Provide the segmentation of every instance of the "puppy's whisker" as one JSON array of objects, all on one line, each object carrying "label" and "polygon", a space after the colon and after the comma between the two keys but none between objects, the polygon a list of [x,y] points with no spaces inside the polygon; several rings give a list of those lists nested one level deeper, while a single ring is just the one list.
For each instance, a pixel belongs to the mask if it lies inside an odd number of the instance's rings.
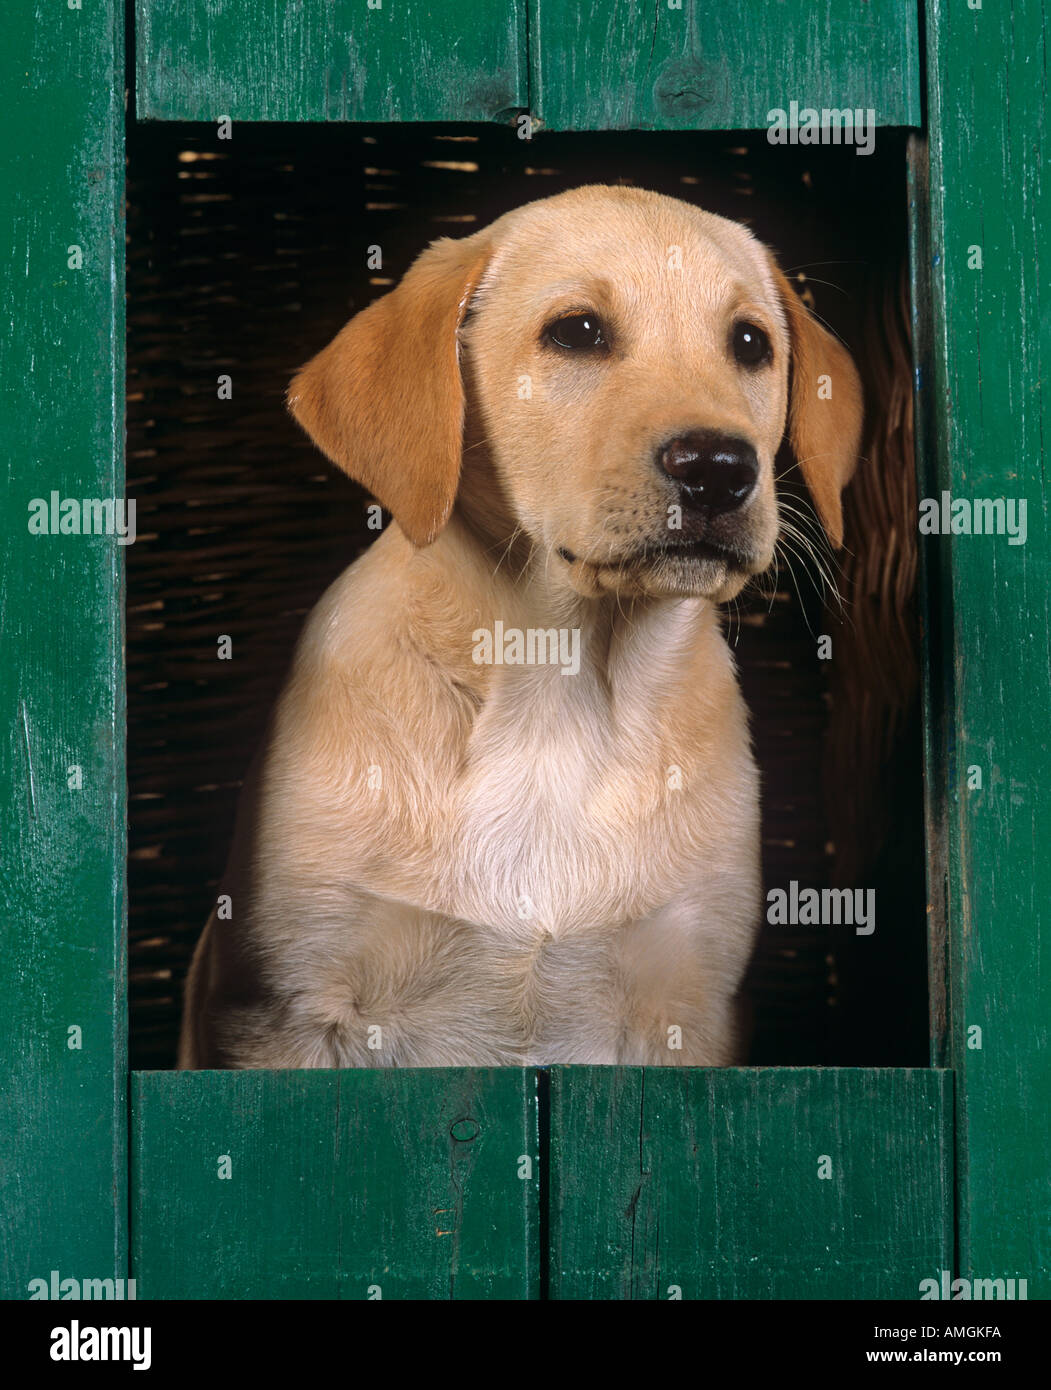
[{"label": "puppy's whisker", "polygon": [[[830,598],[841,608],[842,604],[837,585],[830,572],[816,552],[807,537],[790,524],[786,523],[782,528],[782,538],[785,543],[786,551],[790,551],[804,564],[804,568],[818,596],[823,599]],[[798,550],[789,544],[789,540],[797,542]],[[821,581],[820,587],[816,579]]]},{"label": "puppy's whisker", "polygon": [[812,638],[816,636],[811,625],[792,561],[792,557],[794,553],[782,536],[777,543],[782,547],[786,564],[807,629]]},{"label": "puppy's whisker", "polygon": [[837,570],[842,573],[839,563],[820,524],[812,513],[802,510],[786,498],[779,498],[779,507],[782,531],[795,538],[820,574],[829,597],[839,609],[843,609],[843,600],[833,571]]},{"label": "puppy's whisker", "polygon": [[493,577],[495,578],[502,564],[511,552],[514,545],[517,540],[524,532],[524,528],[521,524],[517,524],[505,546],[503,551],[493,571]]},{"label": "puppy's whisker", "polygon": [[[812,565],[806,562],[814,559],[813,553],[808,546],[805,550],[806,559],[797,552],[791,543],[791,539],[799,539],[797,534],[790,528],[786,528],[778,539],[778,545],[785,557],[808,629],[814,636],[802,597],[794,567],[791,562],[791,556],[800,560],[816,594],[823,602],[828,600],[823,588],[819,588],[814,578]],[[843,606],[837,588],[827,573],[819,570],[825,587],[836,599],[841,611]]]},{"label": "puppy's whisker", "polygon": [[[826,260],[817,262],[803,263],[783,268],[786,276],[801,271],[807,272],[811,267],[820,267],[844,265],[860,266],[865,262],[858,260]],[[808,274],[805,279],[809,280],[811,278]]]},{"label": "puppy's whisker", "polygon": [[820,548],[810,535],[800,531],[791,521],[784,521],[784,533],[798,541],[820,575],[830,603],[842,610],[844,604],[837,579],[842,573],[840,564],[824,541],[823,533]]},{"label": "puppy's whisker", "polygon": [[808,273],[806,277],[807,284],[819,284],[824,285],[846,295],[849,293],[842,286],[838,285],[834,282],[828,281],[812,275]]},{"label": "puppy's whisker", "polygon": [[[735,596],[731,601],[732,609],[728,626],[727,639],[734,648],[738,646],[742,628],[741,614],[739,598]],[[731,641],[731,633],[733,636]]]}]

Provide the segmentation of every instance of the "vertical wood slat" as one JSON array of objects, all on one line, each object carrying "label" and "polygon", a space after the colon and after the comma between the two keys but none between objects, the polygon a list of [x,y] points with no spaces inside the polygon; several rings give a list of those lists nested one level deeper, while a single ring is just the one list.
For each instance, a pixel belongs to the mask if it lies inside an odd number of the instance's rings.
[{"label": "vertical wood slat", "polygon": [[[927,935],[930,1065],[945,1067],[948,1060],[948,930],[946,903],[949,804],[945,770],[946,714],[952,698],[946,680],[945,647],[953,641],[952,612],[934,551],[919,547],[918,580],[920,623],[920,661],[923,720],[925,870],[927,894]],[[939,413],[931,386],[934,379],[931,313],[932,287],[929,163],[929,144],[925,133],[909,136],[906,161],[909,231],[910,314],[914,370],[914,435],[918,498],[936,495],[940,486],[937,437]]]},{"label": "vertical wood slat", "polygon": [[952,1269],[952,1075],[936,1070],[783,1068],[710,1070],[669,1068],[554,1068],[551,1074],[551,1297],[558,1299],[918,1299],[921,1281]]},{"label": "vertical wood slat", "polygon": [[30,535],[28,506],[33,498],[111,499],[123,496],[123,4],[98,0],[86,6],[8,6],[0,55],[0,85],[5,102],[0,158],[0,306],[0,438],[4,525],[0,599],[0,703],[3,711],[2,764],[0,1023],[4,1075],[0,1093],[0,1294],[24,1299],[36,1277],[117,1278],[126,1273],[126,975],[124,957],[124,731],[122,551],[113,535]]},{"label": "vertical wood slat", "polygon": [[535,1072],[516,1069],[481,1071],[442,1068],[288,1072],[135,1072],[132,1077],[132,1267],[138,1298],[531,1299],[539,1294],[538,1211],[539,1166]]},{"label": "vertical wood slat", "polygon": [[1006,535],[936,535],[923,541],[944,596],[945,621],[952,626],[939,679],[948,696],[941,756],[947,791],[951,1063],[956,1071],[960,1274],[970,1278],[1028,1277],[1030,1297],[1047,1297],[1051,1284],[1051,1178],[1047,1167],[1051,1145],[1051,740],[1048,490],[1045,453],[1051,325],[1047,294],[1051,220],[1047,156],[1046,5],[1036,0],[974,8],[947,0],[932,0],[927,9],[934,377],[930,388],[939,424],[935,477],[954,499],[1026,499],[1028,536],[1024,545],[1008,545]]}]

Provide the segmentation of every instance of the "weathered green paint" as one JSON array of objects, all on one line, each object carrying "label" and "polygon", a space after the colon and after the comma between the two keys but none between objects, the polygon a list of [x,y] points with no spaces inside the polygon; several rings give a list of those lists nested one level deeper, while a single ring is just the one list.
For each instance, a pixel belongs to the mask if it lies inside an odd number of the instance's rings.
[{"label": "weathered green paint", "polygon": [[[953,640],[953,622],[935,552],[921,544],[919,551],[920,668],[922,688],[924,756],[924,828],[926,847],[927,923],[930,1065],[943,1068],[948,1063],[948,929],[946,905],[948,826],[946,763],[946,712],[951,702],[946,681],[947,659]],[[909,229],[910,312],[914,370],[914,432],[918,497],[936,496],[939,488],[937,431],[940,417],[930,387],[934,375],[931,315],[931,237],[928,141],[918,132],[909,137],[906,162]]]},{"label": "weathered green paint", "polygon": [[[523,1070],[383,1070],[132,1074],[132,1268],[139,1298],[366,1298],[403,1299],[527,1299],[539,1295],[538,1208],[539,1166],[535,1072]],[[223,1155],[229,1158],[230,1177],[219,1176]]]},{"label": "weathered green paint", "polygon": [[[121,553],[111,537],[31,537],[22,522],[31,496],[110,497],[121,495],[122,279],[121,7],[103,0],[79,10],[11,13],[0,68],[8,103],[0,168],[3,219],[0,441],[6,458],[0,681],[5,695],[2,1008],[6,1073],[0,1097],[0,1292],[23,1298],[33,1276],[109,1277],[125,1273],[125,1197]],[[978,9],[932,0],[927,18],[931,180],[928,215],[922,155],[911,160],[918,237],[913,269],[918,357],[933,369],[920,383],[922,482],[960,497],[1025,497],[1029,534],[1024,547],[993,536],[926,540],[931,879],[934,960],[949,950],[948,1055],[955,1068],[960,1274],[1028,1278],[1030,1297],[1047,1296],[1051,1215],[1050,924],[1049,681],[1044,376],[1050,320],[1039,294],[1039,261],[1051,222],[1044,168],[1043,6],[1035,0]],[[133,1267],[142,1297],[304,1296],[383,1297],[535,1297],[539,1289],[536,1107],[533,1072],[137,1074],[134,1078]],[[551,1081],[551,1295],[561,1297],[696,1297],[917,1297],[919,1280],[951,1266],[953,1108],[949,1073],[931,1071],[555,1069]],[[436,6],[290,5],[271,0],[139,0],[139,114],[166,119],[490,119],[527,104],[551,128],[762,128],[771,105],[872,106],[881,125],[919,121],[915,6],[896,0],[844,7],[796,0],[746,13],[712,5],[569,7],[532,0],[528,56],[522,3],[445,14]],[[925,339],[928,242],[934,320]],[[968,768],[982,768],[983,788],[967,791]],[[71,245],[83,248],[83,268],[67,267]],[[83,1048],[66,1046],[71,1027],[83,1028]]]},{"label": "weathered green paint", "polygon": [[766,129],[768,111],[798,101],[800,107],[874,109],[877,124],[903,126],[920,124],[920,67],[916,0],[869,0],[864,4],[841,0],[781,0],[775,4],[728,4],[723,0],[684,0],[682,9],[671,9],[664,0],[642,5],[636,0],[605,0],[600,4],[568,4],[563,0],[529,0],[530,107],[549,130],[644,129]]},{"label": "weathered green paint", "polygon": [[792,1298],[811,1299],[919,1298],[919,1281],[952,1267],[952,1106],[950,1074],[932,1070],[809,1069],[556,1068],[551,1072],[551,1296],[555,1298],[670,1299],[702,1299]]},{"label": "weathered green paint", "polygon": [[[1028,536],[1025,545],[1008,545],[1006,536],[937,536],[924,540],[953,626],[941,679],[947,702],[941,762],[947,789],[951,1061],[956,1073],[960,1274],[970,1277],[1028,1277],[1030,1298],[1051,1293],[1051,858],[1051,725],[1047,439],[1051,320],[1047,292],[1051,203],[1047,166],[1046,6],[1038,0],[970,7],[936,0],[927,6],[934,376],[931,386],[939,419],[936,477],[955,499],[1010,498],[1027,500]],[[981,768],[982,789],[968,789],[968,769]]]},{"label": "weathered green paint", "polygon": [[389,0],[378,10],[360,0],[290,5],[281,0],[137,0],[136,107],[141,118],[175,120],[261,120],[414,121],[507,119],[514,108],[529,108],[550,129],[764,129],[770,107],[806,106],[873,109],[880,125],[918,125],[921,116],[916,0],[869,0],[866,4],[826,0],[783,0],[776,5],[752,6],[685,0],[681,10],[620,0],[589,6],[554,0],[463,0],[454,7]]},{"label": "weathered green paint", "polygon": [[[112,536],[30,535],[28,505],[33,497],[110,498],[123,496],[123,5],[99,0],[82,8],[8,6],[0,54],[0,85],[5,103],[0,159],[0,313],[0,441],[3,530],[0,601],[0,700],[3,712],[0,777],[4,801],[0,881],[3,945],[0,955],[0,1152],[0,1294],[25,1299],[29,1280],[58,1269],[63,1276],[109,1278],[124,1274],[126,1204],[124,886],[124,739],[121,550]],[[83,268],[70,269],[70,247],[81,247]]]},{"label": "weathered green paint", "polygon": [[234,120],[303,121],[490,121],[527,104],[523,3],[459,0],[452,6],[437,0],[388,0],[377,10],[362,0],[306,0],[136,0],[136,104],[139,118],[216,121],[225,114]]}]

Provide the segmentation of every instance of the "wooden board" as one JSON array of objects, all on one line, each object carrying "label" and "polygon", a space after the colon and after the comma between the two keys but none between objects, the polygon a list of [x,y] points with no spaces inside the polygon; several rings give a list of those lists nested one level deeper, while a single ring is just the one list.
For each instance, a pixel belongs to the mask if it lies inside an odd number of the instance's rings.
[{"label": "wooden board", "polygon": [[[946,680],[954,637],[952,610],[936,547],[918,546],[919,639],[923,721],[925,871],[927,894],[927,939],[930,1066],[948,1066],[948,919],[947,906],[949,791],[947,783],[948,713],[953,698]],[[909,231],[910,322],[914,369],[913,394],[918,497],[936,496],[941,486],[938,432],[943,414],[931,388],[934,378],[929,160],[927,135],[917,131],[909,136],[906,158]]]},{"label": "wooden board", "polygon": [[919,1298],[919,1281],[952,1267],[952,1075],[934,1070],[802,1069],[555,1068],[551,1074],[551,1297],[563,1299]]},{"label": "wooden board", "polygon": [[[132,1268],[139,1298],[527,1299],[539,1295],[538,1220],[539,1167],[535,1073],[523,1070],[378,1070],[360,1071],[132,1073]],[[224,1155],[229,1161],[229,1177],[222,1176]]]},{"label": "wooden board", "polygon": [[462,0],[451,6],[432,0],[419,3],[385,0],[381,8],[371,8],[366,0],[330,0],[293,4],[285,0],[136,0],[136,107],[138,118],[216,122],[224,114],[235,121],[484,121],[510,117],[513,109],[527,105],[523,4]]},{"label": "wooden board", "polygon": [[957,1074],[959,1129],[957,1134],[960,1273],[969,1278],[1028,1277],[1030,1299],[1051,1294],[1051,1048],[1048,1031],[1051,1014],[1051,704],[1047,442],[1051,317],[1046,286],[1051,245],[1051,190],[1047,176],[1046,6],[1037,0],[981,8],[934,0],[927,7],[934,372],[929,387],[938,422],[935,478],[953,499],[1026,499],[1026,544],[1010,545],[1005,535],[935,535],[922,542],[942,593],[942,668],[935,679],[945,702],[940,760],[947,823],[951,1062]]},{"label": "wooden board", "polygon": [[139,118],[217,121],[222,114],[237,120],[456,121],[509,119],[515,110],[528,108],[550,129],[764,129],[769,109],[796,100],[803,106],[874,108],[877,125],[919,125],[920,89],[916,0],[870,0],[865,4],[826,0],[783,0],[775,6],[721,5],[684,0],[682,9],[614,0],[595,6],[568,5],[559,0],[466,0],[453,8],[388,0],[377,10],[358,0],[291,6],[280,0],[136,0],[136,99]]},{"label": "wooden board", "polygon": [[682,9],[671,9],[665,0],[643,6],[636,0],[605,0],[600,4],[568,4],[563,0],[529,0],[530,107],[549,130],[643,129],[766,129],[771,108],[789,110],[791,101],[814,108],[873,108],[878,126],[920,125],[920,66],[916,0],[779,0],[777,4],[717,3],[713,0],[683,0]]},{"label": "wooden board", "polygon": [[0,887],[3,945],[0,968],[0,1150],[0,1295],[26,1299],[30,1278],[121,1278],[126,1256],[124,869],[125,804],[122,621],[123,552],[114,535],[29,534],[30,501],[123,497],[123,4],[98,0],[81,10],[18,5],[7,10],[0,54],[0,85],[5,102],[0,158],[0,456],[0,508],[5,519],[0,562],[0,783],[3,799]]}]

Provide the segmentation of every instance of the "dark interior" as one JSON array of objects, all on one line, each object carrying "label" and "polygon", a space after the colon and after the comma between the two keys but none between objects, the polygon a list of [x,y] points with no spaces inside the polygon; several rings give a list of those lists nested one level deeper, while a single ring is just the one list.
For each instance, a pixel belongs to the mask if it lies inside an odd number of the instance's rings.
[{"label": "dark interior", "polygon": [[[825,603],[819,574],[800,560],[726,616],[753,722],[764,787],[764,869],[768,886],[862,886],[876,889],[877,929],[869,938],[845,928],[764,926],[748,984],[755,1019],[751,1064],[928,1065],[929,1057],[921,750],[917,699],[911,381],[905,289],[908,245],[904,136],[883,130],[869,158],[838,148],[770,148],[761,134],[549,134],[523,142],[509,126],[238,126],[227,143],[208,125],[131,125],[128,144],[128,495],[137,499],[138,541],[127,549],[130,1041],[133,1068],[173,1066],[183,977],[224,868],[238,789],[288,665],[302,620],[326,586],[370,542],[361,490],[328,464],[286,415],[282,397],[292,371],[328,341],[349,316],[395,282],[430,239],[466,234],[520,203],[586,182],[637,183],[745,222],[772,247],[810,305],[851,347],[865,383],[868,408],[863,468],[847,499],[847,547],[834,561],[843,609]],[[836,659],[819,660],[816,637],[832,634]],[[383,271],[367,269],[367,247],[382,247]],[[219,635],[232,637],[233,660],[217,659]],[[232,399],[218,399],[218,377],[232,377]]]}]

